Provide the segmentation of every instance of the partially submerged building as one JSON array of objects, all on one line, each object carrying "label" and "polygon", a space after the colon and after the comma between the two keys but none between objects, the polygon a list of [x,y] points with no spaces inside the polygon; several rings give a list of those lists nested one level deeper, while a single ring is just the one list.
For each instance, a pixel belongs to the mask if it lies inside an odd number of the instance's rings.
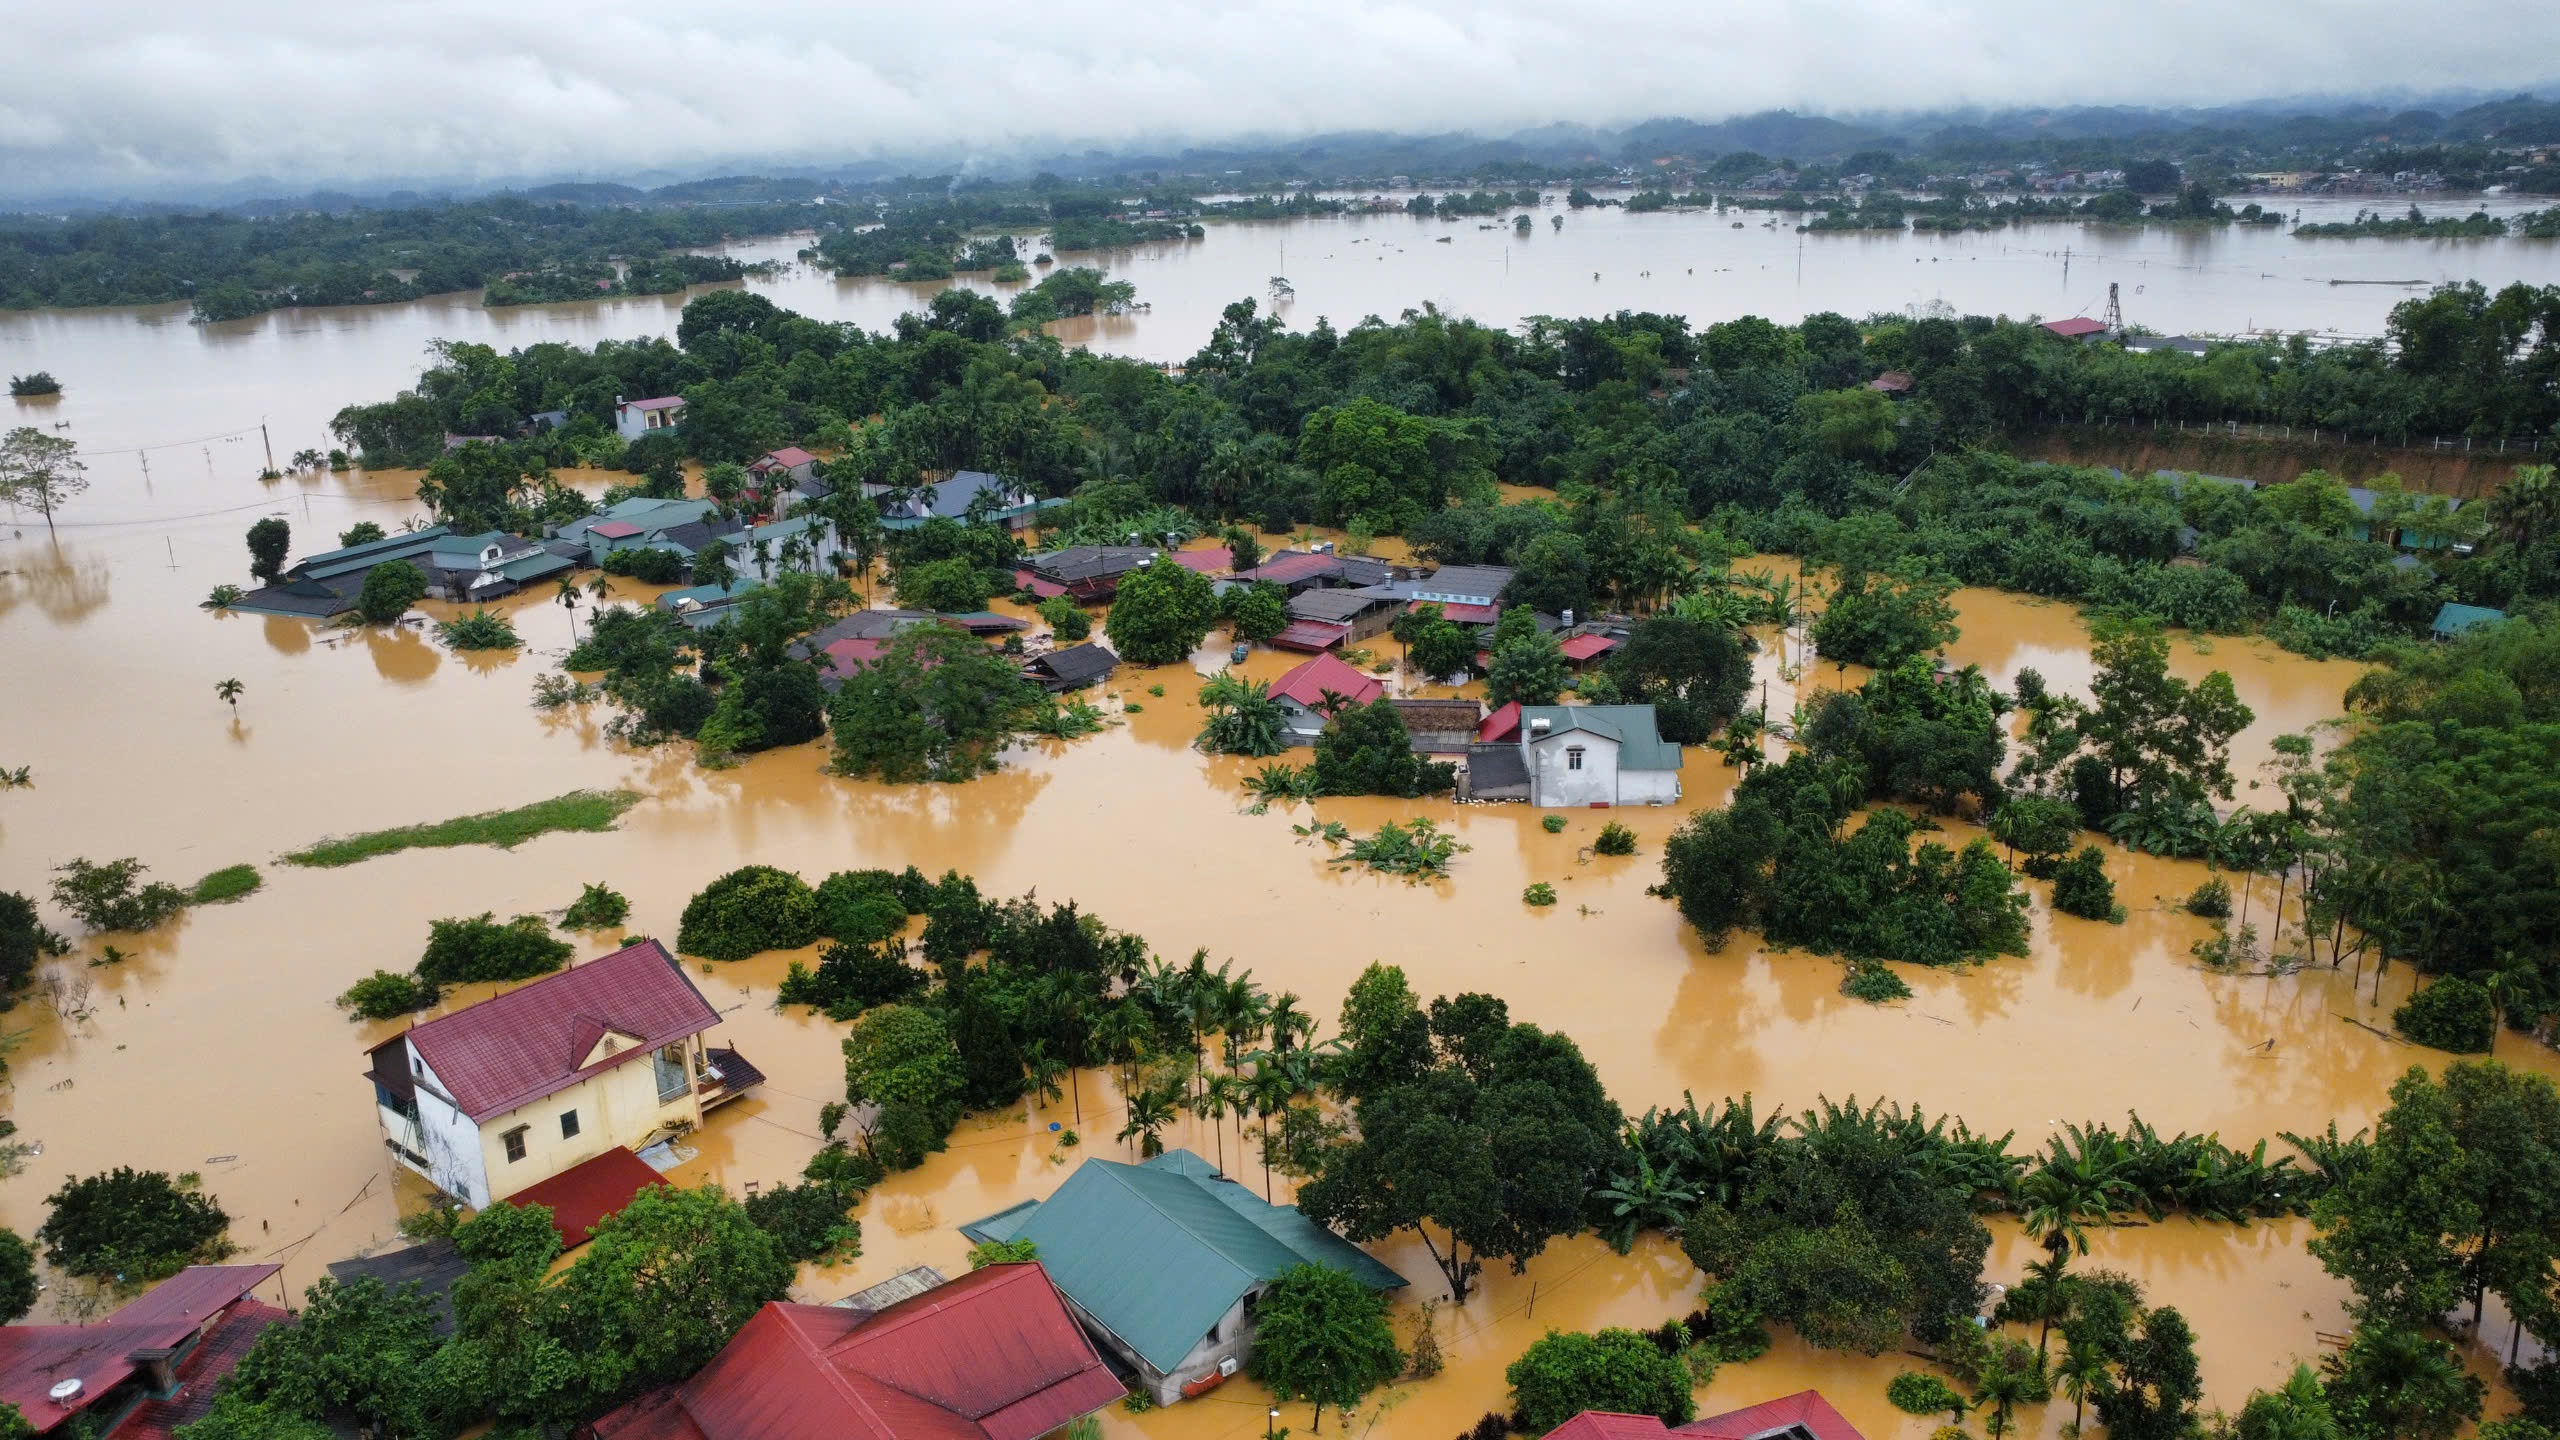
[{"label": "partially submerged building", "polygon": [[1312,745],[1336,709],[1365,705],[1383,696],[1385,685],[1330,654],[1321,654],[1291,670],[1271,686],[1268,694],[1281,711],[1284,735],[1290,744]]},{"label": "partially submerged building", "polygon": [[937,481],[929,481],[909,488],[865,483],[862,494],[878,502],[883,527],[892,530],[913,529],[934,517],[959,521],[973,518],[1015,531],[1030,527],[1040,511],[1065,504],[1063,499],[1040,500],[1016,482],[983,471],[959,470]]},{"label": "partially submerged building", "polygon": [[254,1288],[280,1273],[278,1264],[188,1267],[93,1324],[0,1325],[0,1400],[14,1406],[38,1436],[107,1440],[165,1440],[181,1427],[202,1419],[222,1383],[268,1327],[292,1321],[288,1312],[250,1297]]},{"label": "partially submerged building", "polygon": [[[1682,747],[1660,738],[1655,710],[1651,704],[1522,706],[1515,703],[1498,708],[1480,728],[1470,754],[1468,796],[1479,799],[1523,799],[1542,808],[1591,807],[1672,803],[1681,797]],[[1517,769],[1507,764],[1477,765],[1476,756],[1487,746],[1515,747],[1519,757]]]},{"label": "partially submerged building", "polygon": [[664,396],[627,401],[618,396],[612,413],[616,433],[627,443],[636,441],[653,434],[672,431],[680,427],[686,403],[680,396]]},{"label": "partially submerged building", "polygon": [[395,1160],[474,1209],[504,1199],[620,1146],[632,1150],[701,1123],[707,1113],[761,1083],[763,1076],[734,1051],[705,1043],[719,1016],[660,944],[645,941],[411,1028],[368,1051],[378,1121]]},{"label": "partially submerged building", "polygon": [[1690,1437],[1694,1440],[1865,1440],[1818,1391],[1806,1390],[1779,1399],[1669,1427],[1657,1416],[1585,1411],[1549,1432],[1545,1440],[1658,1440],[1670,1436]]},{"label": "partially submerged building", "polygon": [[1044,599],[1063,594],[1080,604],[1099,603],[1113,598],[1124,576],[1154,561],[1160,552],[1149,546],[1075,546],[1028,556],[1015,571],[1015,583]]},{"label": "partially submerged building", "polygon": [[992,1265],[881,1308],[770,1302],[757,1312],[703,1369],[683,1382],[645,1394],[594,1422],[587,1433],[599,1440],[1038,1440],[1123,1397],[1126,1392],[1077,1322],[1041,1263]]},{"label": "partially submerged building", "polygon": [[1023,667],[1022,676],[1052,694],[1061,694],[1088,687],[1106,679],[1118,663],[1117,655],[1102,644],[1089,642],[1049,652],[1033,658]]},{"label": "partially submerged building", "polygon": [[426,558],[438,542],[452,535],[448,527],[439,525],[308,556],[285,569],[274,583],[247,592],[230,608],[247,612],[323,619],[355,609],[365,579],[374,567],[397,560],[418,565],[424,571]]},{"label": "partially submerged building", "polygon": [[972,1241],[1030,1240],[1058,1291],[1095,1339],[1137,1372],[1140,1386],[1162,1405],[1193,1395],[1236,1373],[1251,1349],[1254,1303],[1273,1280],[1302,1263],[1343,1269],[1377,1291],[1405,1285],[1395,1272],[1291,1207],[1270,1204],[1190,1151],[1175,1149],[1139,1165],[1089,1159],[1047,1200],[1029,1200],[960,1228]]}]

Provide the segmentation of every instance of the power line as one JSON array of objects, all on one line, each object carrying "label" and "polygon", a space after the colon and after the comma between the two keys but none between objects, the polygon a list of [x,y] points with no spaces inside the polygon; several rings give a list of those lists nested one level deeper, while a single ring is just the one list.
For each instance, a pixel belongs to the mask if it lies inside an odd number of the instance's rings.
[{"label": "power line", "polygon": [[235,431],[121,449],[103,450],[76,450],[73,455],[83,458],[141,454],[150,449],[171,449],[186,445],[207,443],[212,440],[238,438],[257,431],[261,426],[253,425]]}]

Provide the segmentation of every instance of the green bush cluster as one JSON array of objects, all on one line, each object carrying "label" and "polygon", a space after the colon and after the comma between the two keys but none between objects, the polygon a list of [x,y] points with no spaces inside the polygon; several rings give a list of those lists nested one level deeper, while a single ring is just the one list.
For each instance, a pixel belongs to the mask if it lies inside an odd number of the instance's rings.
[{"label": "green bush cluster", "polygon": [[2455,1053],[2485,1053],[2493,1048],[2497,1017],[2495,1003],[2485,988],[2461,976],[2442,976],[2418,990],[2393,1012],[2393,1025],[2400,1033],[2419,1044]]},{"label": "green bush cluster", "polygon": [[551,935],[549,924],[539,915],[518,915],[508,922],[498,923],[491,912],[476,917],[439,919],[430,923],[430,939],[415,969],[419,980],[434,986],[482,982],[502,982],[528,979],[560,969],[574,953],[571,946]]},{"label": "green bush cluster", "polygon": [[680,920],[677,948],[684,953],[718,961],[739,960],[768,950],[801,948],[814,942],[822,935],[822,916],[816,893],[796,875],[770,866],[748,865],[721,876],[689,901]]}]

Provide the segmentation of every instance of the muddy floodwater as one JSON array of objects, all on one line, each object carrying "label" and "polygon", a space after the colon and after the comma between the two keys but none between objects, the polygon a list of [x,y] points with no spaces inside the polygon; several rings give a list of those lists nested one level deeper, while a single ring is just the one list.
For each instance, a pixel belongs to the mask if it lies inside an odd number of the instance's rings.
[{"label": "muddy floodwater", "polygon": [[[814,746],[707,772],[681,747],[635,752],[606,739],[600,713],[537,714],[527,696],[570,643],[573,617],[537,594],[508,603],[529,646],[515,655],[453,655],[418,628],[352,632],[196,608],[213,584],[244,581],[246,524],[279,513],[304,554],[361,518],[392,524],[415,511],[413,475],[357,472],[258,484],[257,415],[270,415],[278,456],[310,444],[335,406],[388,394],[438,333],[516,343],[669,329],[672,301],[493,314],[445,303],[201,327],[128,313],[0,318],[0,369],[47,360],[71,394],[0,421],[65,425],[91,451],[94,485],[52,534],[28,514],[0,532],[0,766],[31,768],[33,786],[0,792],[0,887],[40,894],[60,862],[134,855],[176,883],[243,860],[262,867],[266,888],[139,936],[81,937],[54,1002],[33,996],[0,1021],[18,1039],[4,1110],[42,1151],[0,1189],[0,1221],[29,1232],[59,1179],[119,1164],[197,1173],[229,1211],[246,1257],[278,1260],[295,1295],[332,1261],[385,1244],[419,1189],[395,1177],[374,1122],[361,1051],[392,1028],[349,1023],[330,999],[364,973],[413,964],[435,917],[558,910],[596,880],[632,898],[630,933],[672,937],[685,899],[732,866],[958,868],[994,894],[1069,899],[1176,958],[1200,947],[1327,1017],[1366,963],[1400,963],[1422,995],[1481,989],[1579,1042],[1627,1109],[1751,1092],[1764,1108],[1883,1095],[2037,1146],[2064,1122],[2141,1116],[2164,1131],[2211,1130],[2240,1145],[2287,1130],[2368,1126],[2403,1068],[2442,1060],[2369,1031],[2407,991],[2402,969],[2354,993],[2351,974],[2214,975],[2187,953],[2207,927],[2177,908],[2204,868],[2109,851],[2125,924],[2052,916],[2037,884],[2031,955],[1963,970],[1903,968],[1913,999],[1874,1007],[1838,995],[1838,962],[1734,942],[1711,954],[1647,888],[1672,827],[1730,794],[1735,772],[1693,749],[1680,806],[1619,814],[1641,837],[1634,858],[1582,858],[1603,817],[1577,813],[1553,836],[1529,809],[1349,799],[1314,809],[1355,829],[1428,813],[1470,845],[1445,881],[1421,885],[1336,871],[1290,828],[1306,810],[1244,814],[1240,763],[1195,752],[1197,665],[1120,671],[1105,690],[1116,725],[1082,742],[1033,744],[972,785],[892,788],[831,778]],[[1544,1329],[1656,1323],[1694,1308],[1699,1277],[1670,1243],[1652,1239],[1622,1258],[1588,1237],[1557,1243],[1521,1276],[1496,1271],[1466,1306],[1436,1312],[1448,1370],[1375,1399],[1344,1431],[1443,1440],[1505,1402],[1501,1369]],[[2342,1290],[2304,1250],[2307,1221],[2232,1226],[2175,1220],[2100,1232],[2093,1255],[2186,1311],[2199,1335],[2210,1401],[2233,1406],[2346,1328]],[[830,1299],[917,1263],[963,1267],[958,1223],[1052,1189],[1086,1155],[1123,1158],[1109,1077],[1085,1072],[1068,1101],[965,1121],[949,1150],[867,1198],[860,1259],[800,1276],[800,1296]],[[744,1187],[792,1179],[818,1143],[818,1108],[842,1093],[838,1024],[772,1006],[788,954],[698,970],[733,1042],[772,1080],[712,1119],[677,1178]],[[645,794],[610,834],[545,836],[519,848],[415,851],[324,872],[277,866],[275,856],[320,837],[512,806],[584,786]],[[2266,763],[2272,738],[2331,718],[2357,668],[2231,639],[2177,646],[2181,674],[2225,668],[2260,719],[2234,747],[2244,776]],[[1931,1425],[1886,1407],[1883,1383],[1909,1359],[1831,1356],[1784,1338],[1767,1358],[1721,1371],[1701,1402],[1722,1409],[1817,1384],[1871,1437],[1920,1437]],[[1968,590],[1954,660],[2086,693],[2086,628],[2070,607]],[[1106,1412],[1107,1434],[1200,1440],[1260,1434],[1266,1398],[1240,1380],[1204,1399],[1139,1418]],[[1136,260],[1160,301],[1127,348],[1173,354],[1197,345],[1205,320],[1165,324],[1183,256]],[[1858,683],[1764,633],[1760,667],[1774,715],[1805,688]],[[1167,1136],[1260,1185],[1248,1138],[1189,1120]],[[1413,1283],[1398,1315],[1409,1334],[1438,1277],[1414,1245],[1379,1248]],[[1553,288],[1519,304],[1569,312],[1647,302],[1639,291]],[[1210,308],[1275,272],[1258,259],[1184,292]],[[1594,244],[1655,218],[1572,216],[1556,244]],[[2031,1248],[2001,1221],[1987,1278],[2014,1283]],[[2500,1058],[2552,1073],[2550,1052],[2501,1032]],[[1342,238],[1410,233],[1396,217],[1338,224]],[[2057,1435],[2069,1407],[2030,1409],[2024,1433]],[[1518,897],[1532,881],[1553,883],[1562,903],[1531,910]],[[1306,320],[1312,254],[1289,240]],[[1947,261],[1939,243],[1905,237],[1894,253]],[[2370,251],[2439,266],[2424,244]],[[1462,222],[1450,251],[1496,244]],[[213,693],[228,677],[244,683],[236,714]],[[1195,259],[1249,233],[1217,230]],[[164,442],[240,428],[246,439]]]}]

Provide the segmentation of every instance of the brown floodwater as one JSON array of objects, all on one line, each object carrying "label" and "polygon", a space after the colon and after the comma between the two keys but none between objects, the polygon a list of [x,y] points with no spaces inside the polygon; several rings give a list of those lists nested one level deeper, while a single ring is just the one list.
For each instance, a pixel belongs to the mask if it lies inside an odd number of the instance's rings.
[{"label": "brown floodwater", "polygon": [[[371,969],[412,964],[434,917],[558,910],[593,880],[632,897],[631,932],[671,936],[685,899],[732,866],[959,868],[992,892],[1070,899],[1177,958],[1200,946],[1329,1016],[1363,965],[1392,960],[1424,995],[1481,989],[1578,1040],[1628,1108],[1749,1092],[1765,1107],[1884,1095],[2038,1145],[2064,1121],[2145,1119],[2243,1143],[2284,1130],[2369,1124],[2401,1070],[2442,1058],[2368,1031],[2407,990],[2405,970],[2354,994],[2351,973],[2209,974],[2187,952],[2207,927],[2176,908],[2204,868],[2109,851],[2126,923],[2055,917],[2036,891],[2032,954],[1960,971],[1901,967],[1915,997],[1879,1008],[1837,994],[1838,962],[1735,941],[1710,954],[1646,888],[1671,828],[1729,795],[1735,772],[1695,750],[1681,806],[1620,815],[1641,837],[1635,858],[1584,858],[1599,815],[1548,836],[1528,809],[1377,800],[1324,801],[1313,813],[1360,829],[1427,813],[1469,844],[1447,880],[1421,885],[1341,872],[1291,830],[1306,808],[1245,814],[1241,762],[1195,752],[1197,672],[1218,662],[1120,672],[1106,688],[1118,724],[1086,741],[1029,745],[995,775],[962,787],[892,788],[831,778],[812,747],[706,772],[679,748],[634,752],[605,738],[599,713],[537,714],[527,696],[582,623],[537,593],[506,602],[529,643],[518,655],[455,656],[418,628],[353,632],[195,608],[214,583],[247,581],[242,530],[263,513],[288,518],[305,553],[356,521],[414,514],[414,475],[375,471],[257,483],[258,436],[115,454],[276,416],[278,457],[315,442],[327,411],[405,380],[431,334],[587,339],[671,326],[672,301],[505,312],[439,302],[203,327],[125,312],[0,318],[0,366],[49,362],[73,390],[16,423],[65,423],[91,452],[94,486],[52,535],[29,514],[0,531],[0,765],[31,767],[34,785],[0,792],[0,886],[41,895],[54,865],[133,854],[178,883],[244,859],[266,870],[265,890],[138,937],[82,937],[52,1000],[32,995],[0,1023],[19,1039],[5,1109],[41,1153],[0,1188],[0,1222],[30,1231],[60,1178],[119,1164],[201,1173],[248,1256],[281,1260],[294,1293],[333,1260],[385,1243],[415,1192],[387,1164],[362,1080],[362,1048],[385,1028],[348,1023],[330,998]],[[2097,1252],[2195,1320],[2211,1399],[2232,1406],[2343,1328],[2342,1291],[2306,1253],[2303,1222],[2234,1227],[2173,1222],[2105,1233]],[[1544,1328],[1657,1322],[1693,1307],[1697,1277],[1664,1241],[1621,1258],[1583,1237],[1436,1316],[1449,1370],[1398,1392],[1376,1431],[1438,1440],[1502,1404],[1501,1368]],[[949,1151],[869,1197],[861,1259],[800,1277],[799,1294],[829,1299],[915,1263],[964,1264],[955,1224],[1054,1187],[1082,1155],[1119,1155],[1108,1077],[1086,1073],[1076,1101],[966,1122]],[[742,1187],[792,1178],[817,1144],[818,1107],[842,1089],[837,1024],[772,1008],[780,955],[701,971],[732,1040],[773,1078],[763,1092],[716,1115],[680,1176]],[[322,836],[500,808],[586,786],[627,786],[648,796],[610,834],[545,836],[517,849],[414,851],[330,872],[276,867],[274,856]],[[2264,763],[2272,738],[2331,717],[2355,666],[2293,658],[2255,641],[2178,641],[2180,674],[2226,668],[2259,718],[2234,747],[2244,773]],[[2059,689],[2086,689],[2086,630],[2070,607],[1968,590],[1955,655],[2006,682],[2031,665]],[[1718,1376],[1704,1402],[1727,1407],[1816,1383],[1873,1436],[1925,1435],[1881,1400],[1899,1358],[1844,1359],[1787,1342]],[[1254,1434],[1265,1401],[1241,1381],[1208,1399],[1105,1428],[1167,1439]],[[1768,636],[1758,664],[1776,715],[1806,688],[1859,681]],[[1414,1283],[1399,1319],[1410,1330],[1436,1284],[1416,1249],[1381,1250]],[[1241,1143],[1192,1120],[1169,1139],[1214,1156]],[[2027,1256],[2005,1227],[1988,1278],[2013,1282]],[[2552,1073],[2551,1052],[2502,1033],[2500,1057]],[[1571,217],[1563,235],[1606,233],[1649,217]],[[1554,884],[1562,903],[1531,910],[1518,897],[1535,880]],[[2057,1405],[2030,1417],[2029,1431],[2052,1435],[2069,1416]],[[1259,231],[1218,230],[1188,264]],[[246,685],[235,715],[212,691],[226,677]],[[1248,670],[1276,675],[1288,657],[1257,653]],[[1588,310],[1559,290],[1538,308]],[[94,358],[58,363],[48,339]],[[1060,1150],[1052,1120],[1087,1137]]]}]

